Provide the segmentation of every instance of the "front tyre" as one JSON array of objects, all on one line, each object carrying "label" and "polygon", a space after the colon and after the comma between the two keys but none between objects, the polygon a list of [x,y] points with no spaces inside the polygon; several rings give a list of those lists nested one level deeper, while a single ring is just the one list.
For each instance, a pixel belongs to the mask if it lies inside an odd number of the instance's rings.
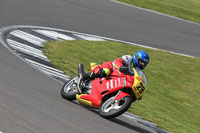
[{"label": "front tyre", "polygon": [[100,107],[99,110],[100,115],[105,118],[107,118],[107,119],[116,117],[122,114],[127,111],[129,107],[130,107],[132,102],[132,98],[128,96],[126,96],[122,98],[119,100],[114,100],[115,96],[114,96],[112,97],[111,97],[105,101],[104,102]]},{"label": "front tyre", "polygon": [[65,83],[61,90],[61,95],[64,99],[71,100],[75,100],[76,98],[76,94],[79,94],[78,85],[78,83],[79,77],[74,77],[76,78],[73,78],[69,81]]}]

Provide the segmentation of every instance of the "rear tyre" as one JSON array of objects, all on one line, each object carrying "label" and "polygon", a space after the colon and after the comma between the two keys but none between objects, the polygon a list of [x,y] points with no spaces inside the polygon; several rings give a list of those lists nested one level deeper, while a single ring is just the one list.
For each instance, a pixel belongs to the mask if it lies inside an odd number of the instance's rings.
[{"label": "rear tyre", "polygon": [[71,100],[75,100],[76,98],[76,94],[79,94],[79,91],[77,85],[78,87],[78,83],[79,77],[74,77],[76,78],[73,78],[69,81],[65,83],[61,90],[61,95],[64,99]]},{"label": "rear tyre", "polygon": [[99,111],[100,115],[103,117],[108,119],[116,117],[127,111],[129,107],[130,107],[132,102],[132,98],[128,96],[126,96],[122,98],[119,100],[114,100],[115,96],[109,98],[100,106]]}]

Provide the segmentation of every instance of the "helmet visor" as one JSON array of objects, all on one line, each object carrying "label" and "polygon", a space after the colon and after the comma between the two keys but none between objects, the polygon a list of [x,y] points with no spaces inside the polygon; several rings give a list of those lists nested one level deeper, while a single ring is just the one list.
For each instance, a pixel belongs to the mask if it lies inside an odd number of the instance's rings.
[{"label": "helmet visor", "polygon": [[145,60],[138,59],[138,62],[142,70],[143,69],[144,69],[148,63],[149,62],[143,61]]}]

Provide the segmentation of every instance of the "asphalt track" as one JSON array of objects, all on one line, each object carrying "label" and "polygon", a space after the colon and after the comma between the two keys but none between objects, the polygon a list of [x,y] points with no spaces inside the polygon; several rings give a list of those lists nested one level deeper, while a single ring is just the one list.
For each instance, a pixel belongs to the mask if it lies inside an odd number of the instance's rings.
[{"label": "asphalt track", "polygon": [[[5,26],[21,24],[26,25],[35,25],[49,27],[59,28],[107,37],[136,43],[144,45],[199,57],[200,55],[200,27],[199,25],[160,15],[148,12],[131,7],[122,5],[106,0],[36,0],[32,1],[24,0],[0,0],[0,28]],[[110,120],[106,120],[102,118],[95,112],[76,104],[63,100],[60,96],[60,89],[62,85],[56,81],[48,77],[25,63],[0,44],[0,132],[22,133],[35,132],[41,133],[45,132],[59,133],[70,132],[100,132],[98,133],[107,132],[148,132],[147,130],[135,123],[121,117]]]}]

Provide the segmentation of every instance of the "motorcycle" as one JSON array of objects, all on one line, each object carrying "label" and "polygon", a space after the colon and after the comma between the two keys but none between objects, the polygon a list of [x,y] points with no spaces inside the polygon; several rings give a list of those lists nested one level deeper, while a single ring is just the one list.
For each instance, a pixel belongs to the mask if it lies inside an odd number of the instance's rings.
[{"label": "motorcycle", "polygon": [[81,104],[86,105],[86,106],[99,109],[99,114],[103,117],[108,119],[116,117],[122,114],[127,111],[133,102],[141,99],[145,92],[147,83],[145,75],[141,69],[137,68],[133,68],[132,74],[130,74],[130,70],[125,67],[121,67],[120,70],[115,70],[111,73],[109,77],[98,78],[93,80],[84,80],[83,78],[84,68],[83,64],[79,64],[78,71],[78,76],[73,78],[66,83],[64,85],[61,90],[61,96],[65,99],[72,101],[70,100],[76,100]]}]

